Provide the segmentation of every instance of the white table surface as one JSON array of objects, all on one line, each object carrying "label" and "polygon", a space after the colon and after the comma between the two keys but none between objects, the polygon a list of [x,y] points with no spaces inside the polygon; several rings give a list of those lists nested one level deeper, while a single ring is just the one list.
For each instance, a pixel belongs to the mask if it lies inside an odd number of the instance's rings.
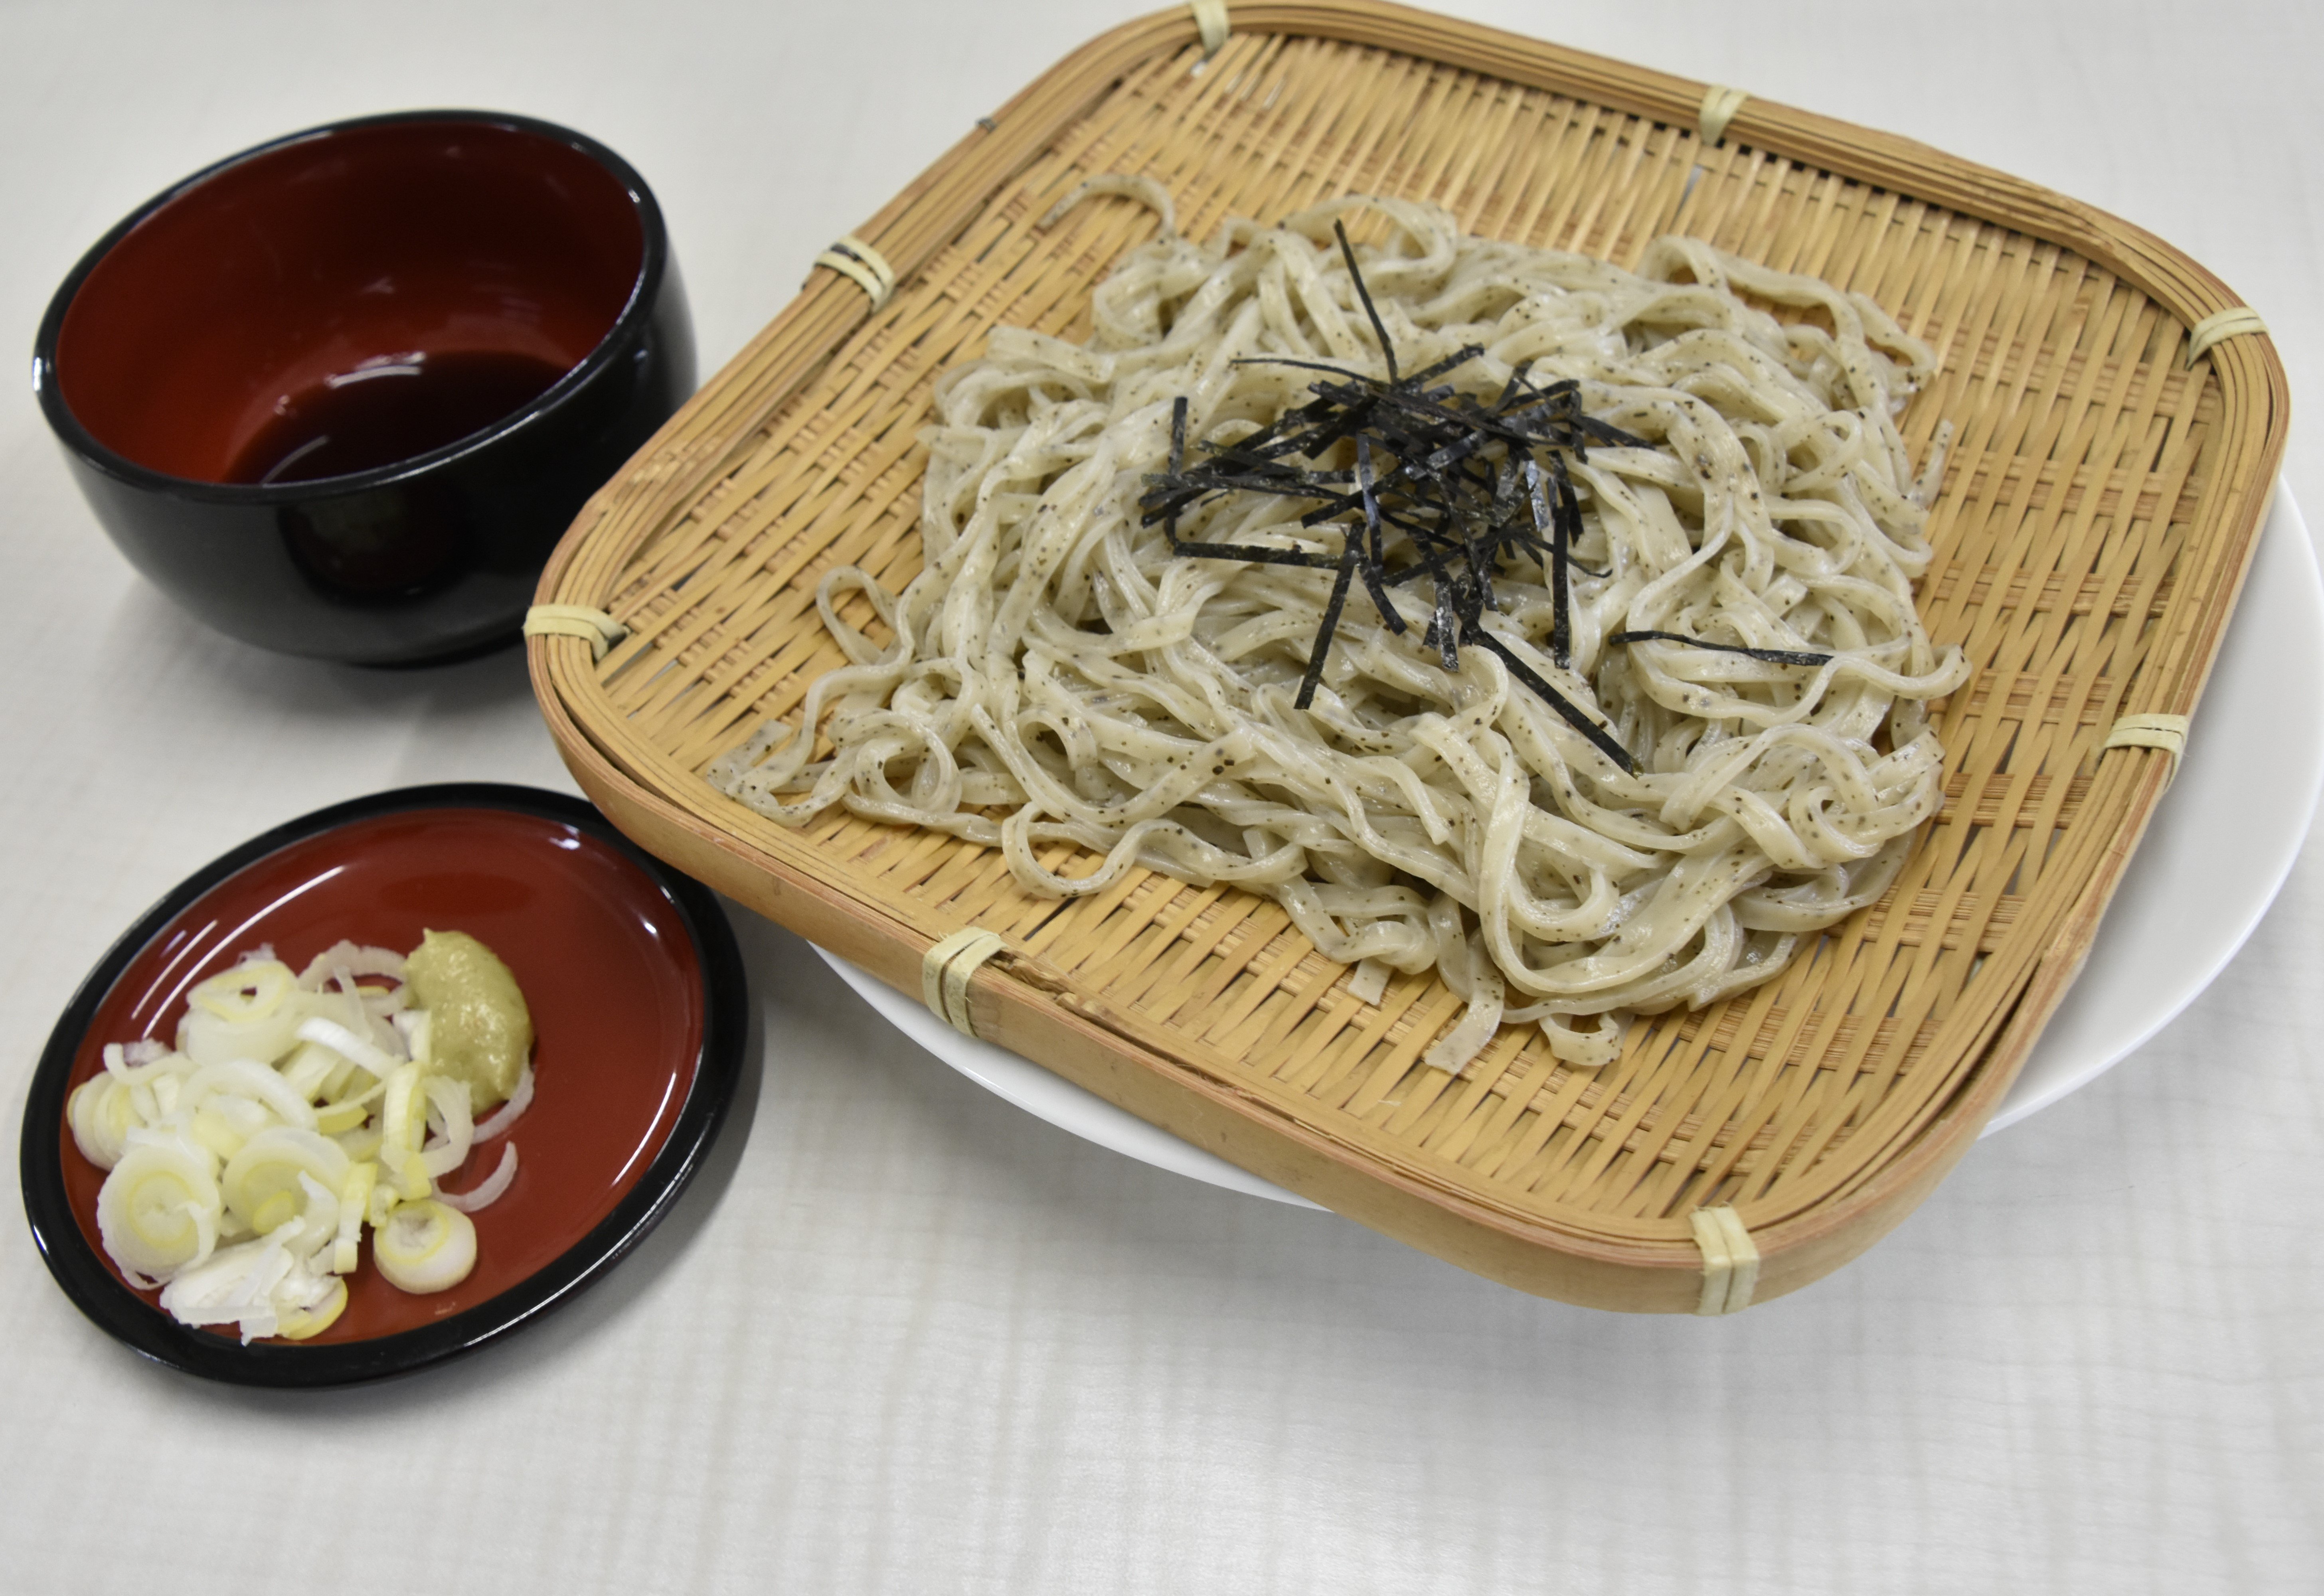
[{"label": "white table surface", "polygon": [[[298,1398],[218,1388],[149,1367],[92,1328],[49,1282],[6,1182],[0,1234],[0,1586],[11,1591],[2280,1591],[2324,1590],[2324,1273],[2313,1240],[2324,1116],[2324,855],[2311,844],[2273,912],[2206,997],[2092,1088],[1987,1141],[1888,1241],[1818,1286],[1729,1320],[1622,1318],[1519,1296],[1336,1219],[1219,1192],[1088,1147],[991,1099],[891,1033],[790,935],[736,912],[755,985],[763,1069],[706,1178],[633,1260],[570,1310],[483,1356],[380,1388]],[[866,217],[982,112],[1130,8],[1100,3],[782,5],[178,0],[172,5],[0,0],[0,334],[24,353],[52,285],[115,217],[184,171],[275,133],[348,114],[442,103],[518,109],[586,128],[628,155],[661,195],[712,370],[793,292],[816,249]],[[140,582],[95,529],[23,386],[0,404],[1,751],[0,1097],[12,1137],[33,1059],[66,996],[116,934],[173,881],[259,829],[325,803],[415,781],[488,778],[569,789],[513,652],[428,673],[379,674],[273,659],[201,631]],[[2265,312],[2301,395],[2319,391],[2324,20],[2295,5],[1451,4],[1455,12],[1904,133],[2087,198],[2185,247]],[[2296,416],[2287,476],[2312,517],[2324,503],[2324,421]]]}]

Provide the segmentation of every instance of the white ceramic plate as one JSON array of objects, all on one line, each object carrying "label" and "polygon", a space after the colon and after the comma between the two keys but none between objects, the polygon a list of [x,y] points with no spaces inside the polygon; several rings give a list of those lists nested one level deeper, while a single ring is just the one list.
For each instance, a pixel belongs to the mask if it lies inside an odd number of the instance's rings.
[{"label": "white ceramic plate", "polygon": [[[2278,487],[2242,599],[2191,730],[2181,767],[2111,905],[2085,967],[1987,1127],[1987,1133],[2015,1122],[2091,1081],[2153,1036],[2211,982],[2249,936],[2291,871],[2324,785],[2324,588],[2306,526],[2287,488]],[[1081,1138],[1162,1168],[1237,1191],[1303,1206],[1317,1206],[1171,1135],[1014,1054],[957,1032],[918,1002],[826,952],[822,956],[862,997],[918,1046],[1007,1101]],[[2234,824],[2202,824],[2226,815]]]},{"label": "white ceramic plate", "polygon": [[2024,1069],[1987,1126],[1987,1134],[2016,1122],[2091,1081],[2153,1037],[2213,981],[2253,931],[2291,872],[2324,787],[2324,588],[2308,530],[2287,485],[2278,485],[2239,604],[2192,723],[2180,773],[2161,804],[2103,922],[2083,972],[2045,1029]]}]

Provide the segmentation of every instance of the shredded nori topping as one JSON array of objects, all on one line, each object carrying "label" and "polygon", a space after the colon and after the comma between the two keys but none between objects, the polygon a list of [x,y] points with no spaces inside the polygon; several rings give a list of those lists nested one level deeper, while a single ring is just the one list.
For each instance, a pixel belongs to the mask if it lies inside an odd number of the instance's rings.
[{"label": "shredded nori topping", "polygon": [[[1612,733],[1483,629],[1482,613],[1494,604],[1492,580],[1504,556],[1535,560],[1552,593],[1554,618],[1548,650],[1559,667],[1572,666],[1570,569],[1601,577],[1571,554],[1584,528],[1564,457],[1584,459],[1590,445],[1644,447],[1641,440],[1582,412],[1576,381],[1536,386],[1521,366],[1489,403],[1437,381],[1484,353],[1471,345],[1418,372],[1401,375],[1395,347],[1364,281],[1343,227],[1334,224],[1338,243],[1388,366],[1386,382],[1325,363],[1268,357],[1238,363],[1284,365],[1326,374],[1311,386],[1313,400],[1233,445],[1204,445],[1206,460],[1186,464],[1186,399],[1174,401],[1167,471],[1148,477],[1140,503],[1145,525],[1161,524],[1175,555],[1332,569],[1335,577],[1296,702],[1310,706],[1348,594],[1358,577],[1384,624],[1398,634],[1408,630],[1388,590],[1425,578],[1433,587],[1433,615],[1423,640],[1448,671],[1457,671],[1459,645],[1480,645],[1501,659],[1514,676],[1627,772],[1637,766]],[[1342,540],[1339,554],[1179,539],[1179,515],[1210,496],[1237,491],[1319,502],[1300,521],[1302,528],[1333,527]],[[1344,440],[1354,442],[1354,471],[1322,468],[1326,457]]]},{"label": "shredded nori topping", "polygon": [[1641,630],[1618,632],[1606,639],[1608,646],[1624,646],[1637,641],[1665,641],[1695,648],[1739,655],[1765,662],[1802,667],[1819,667],[1830,662],[1835,656],[1826,652],[1765,649],[1703,641],[1665,631]]}]

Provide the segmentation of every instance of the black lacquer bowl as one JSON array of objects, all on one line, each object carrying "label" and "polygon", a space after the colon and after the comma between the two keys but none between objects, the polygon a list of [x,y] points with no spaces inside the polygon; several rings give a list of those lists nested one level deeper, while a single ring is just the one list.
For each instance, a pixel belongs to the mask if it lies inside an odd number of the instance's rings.
[{"label": "black lacquer bowl", "polygon": [[[746,1047],[748,995],[738,949],[714,893],[633,846],[586,802],[532,789],[471,783],[402,789],[323,809],[263,835],[197,872],[137,922],[94,969],[57,1024],[34,1074],[19,1144],[23,1197],[38,1247],[60,1287],[94,1323],[144,1355],[192,1374],[240,1384],[290,1388],[338,1386],[410,1372],[480,1347],[532,1322],[603,1276],[659,1222],[700,1167],[734,1100]],[[69,1092],[102,1069],[105,1044],[172,1036],[189,988],[263,942],[296,966],[339,939],[409,949],[425,928],[466,930],[493,948],[514,972],[535,1020],[536,1097],[505,1135],[519,1147],[519,1171],[504,1195],[475,1214],[479,1259],[467,1279],[443,1294],[408,1296],[377,1275],[365,1247],[340,1319],[310,1342],[240,1341],[231,1326],[197,1330],[177,1323],[124,1278],[104,1251],[94,1213],[105,1174],[80,1153],[65,1117]],[[502,1155],[498,1138],[446,1179],[447,1190],[473,1189]]]},{"label": "black lacquer bowl", "polygon": [[352,120],[287,136],[223,161],[143,205],[85,254],[53,298],[38,332],[33,371],[41,404],[98,521],[139,571],[202,621],[248,643],[296,655],[377,666],[459,657],[515,637],[545,558],[590,494],[614,474],[694,389],[695,358],[686,300],[659,206],[637,171],[595,140],[550,124],[496,112],[428,111]]}]

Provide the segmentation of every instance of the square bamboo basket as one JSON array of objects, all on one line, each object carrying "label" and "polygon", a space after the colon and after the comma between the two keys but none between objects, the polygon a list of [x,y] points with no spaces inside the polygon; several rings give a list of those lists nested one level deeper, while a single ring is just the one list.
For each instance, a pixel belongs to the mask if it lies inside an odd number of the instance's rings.
[{"label": "square bamboo basket", "polygon": [[[816,269],[800,296],[586,508],[548,567],[539,599],[607,611],[631,632],[600,660],[576,638],[535,637],[530,660],[543,711],[580,785],[632,837],[743,902],[917,995],[927,949],[966,927],[1005,939],[968,993],[974,1029],[1176,1133],[1357,1221],[1519,1289],[1612,1309],[1700,1313],[1794,1290],[1865,1250],[1921,1201],[1978,1133],[2078,967],[2176,756],[2101,745],[2122,715],[2190,713],[2232,608],[2286,437],[2285,380],[2264,335],[2194,348],[2190,331],[2237,302],[2218,281],[2154,238],[2080,204],[1904,141],[1752,99],[1705,139],[1706,86],[1383,4],[1237,4],[1229,36],[1207,55],[1194,10],[1164,12],[1104,34],[1039,78],[857,231],[895,274],[890,298],[874,270]],[[1531,1028],[1509,1028],[1457,1077],[1416,1063],[1461,1006],[1435,979],[1400,978],[1370,1007],[1267,899],[1132,872],[1112,891],[1061,905],[1019,890],[995,850],[844,816],[793,832],[715,792],[704,770],[768,716],[793,716],[812,678],[842,660],[815,613],[815,583],[834,564],[860,564],[896,591],[920,566],[916,524],[930,382],[1004,322],[1082,337],[1093,284],[1157,222],[1130,201],[1091,200],[1046,231],[1035,223],[1083,177],[1147,172],[1169,188],[1190,235],[1351,191],[1430,198],[1473,231],[1635,262],[1652,237],[1670,231],[1868,292],[1940,352],[1942,368],[1904,420],[1917,456],[1941,417],[1959,428],[1918,601],[1934,639],[1965,647],[1976,675],[1941,708],[1947,799],[1895,887],[1775,983],[1708,1008],[1635,1023],[1619,1062],[1592,1072],[1560,1066]],[[1756,1287],[1696,1232],[1729,1207],[1757,1252]]]}]

